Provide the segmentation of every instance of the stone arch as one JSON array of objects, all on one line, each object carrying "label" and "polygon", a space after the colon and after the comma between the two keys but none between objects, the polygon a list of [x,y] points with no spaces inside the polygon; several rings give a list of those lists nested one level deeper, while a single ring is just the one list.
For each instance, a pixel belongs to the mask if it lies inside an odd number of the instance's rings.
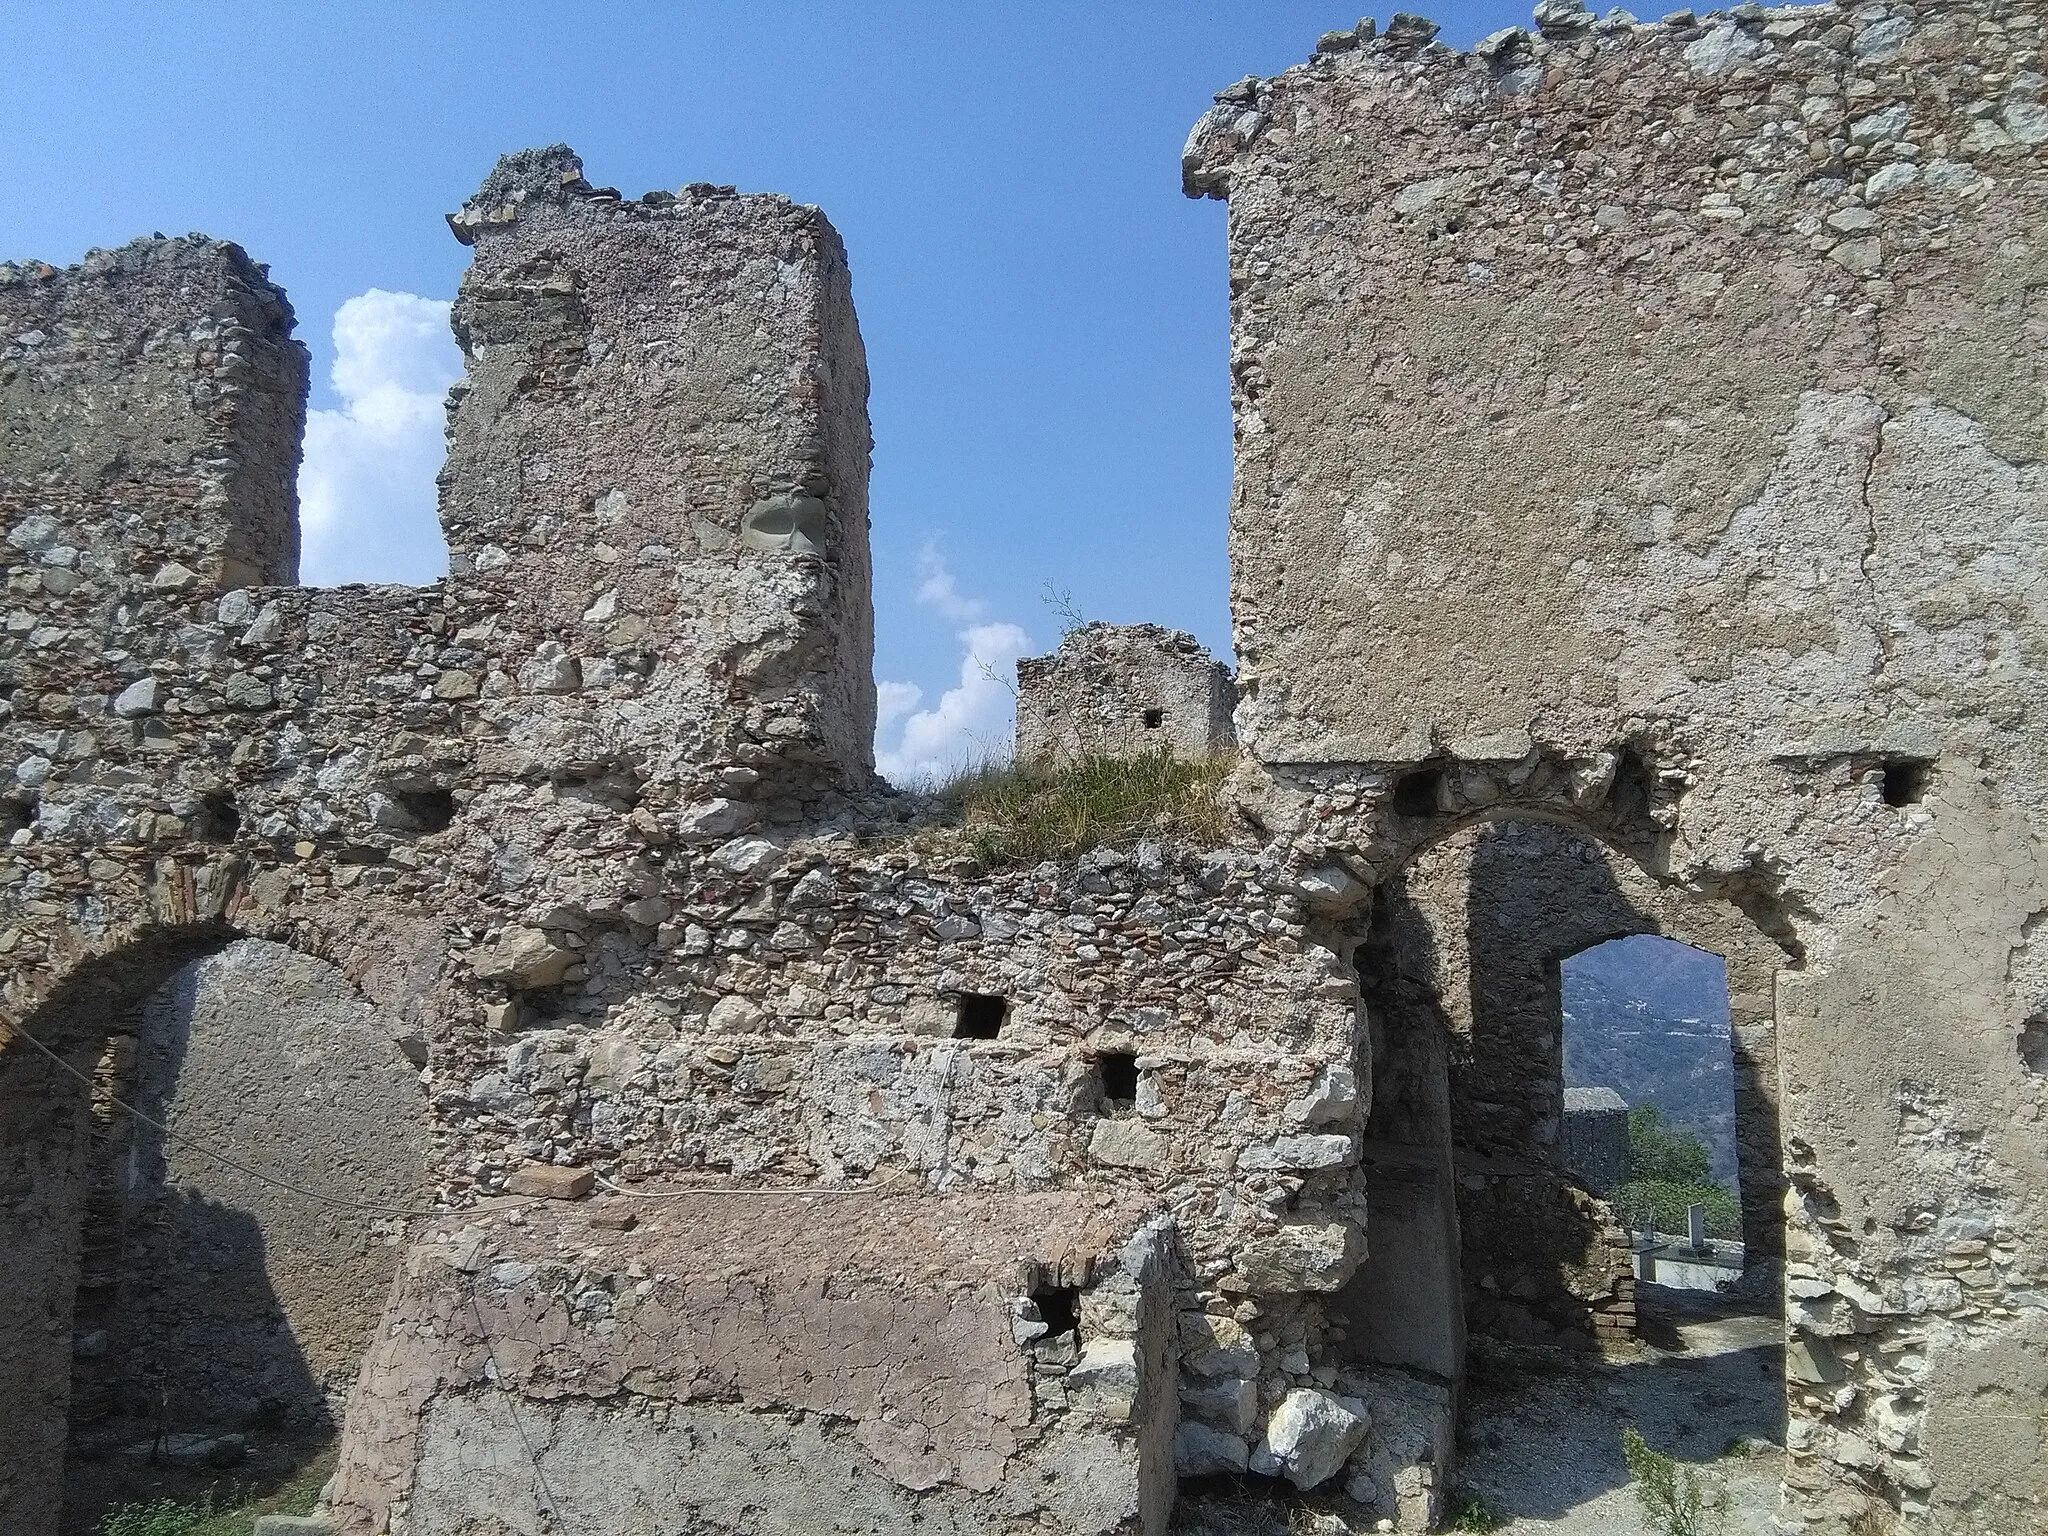
[{"label": "stone arch", "polygon": [[[220,920],[146,926],[103,941],[44,991],[0,1052],[0,1332],[0,1428],[20,1450],[0,1473],[0,1526],[37,1536],[58,1531],[68,1464],[164,1431],[213,1434],[265,1427],[317,1434],[361,1354],[402,1238],[403,1220],[315,1204],[203,1155],[199,1146],[224,1150],[249,1169],[394,1209],[417,1204],[424,1174],[428,1108],[394,1032],[327,960],[247,934]],[[180,1133],[169,1141],[115,1107],[117,1097]],[[91,1496],[101,1476],[73,1478],[74,1493]]]},{"label": "stone arch", "polygon": [[1375,1361],[1459,1377],[1467,1326],[1550,1342],[1626,1321],[1629,1266],[1626,1238],[1600,1204],[1572,1188],[1557,1154],[1563,1088],[1559,962],[1596,943],[1633,934],[1660,934],[1724,956],[1736,1026],[1737,1101],[1746,1237],[1765,1261],[1782,1254],[1783,1153],[1779,1150],[1773,984],[1786,955],[1732,904],[1657,878],[1634,847],[1618,846],[1599,827],[1561,808],[1489,805],[1420,828],[1406,862],[1383,884],[1361,960],[1374,1088],[1364,1154],[1372,1203],[1367,1263],[1345,1300],[1355,1347]]}]

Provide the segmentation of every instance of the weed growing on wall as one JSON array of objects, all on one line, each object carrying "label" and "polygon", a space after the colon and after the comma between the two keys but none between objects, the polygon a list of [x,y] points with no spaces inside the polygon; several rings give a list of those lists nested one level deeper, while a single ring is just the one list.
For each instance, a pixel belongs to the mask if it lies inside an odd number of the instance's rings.
[{"label": "weed growing on wall", "polygon": [[971,770],[940,789],[939,795],[961,809],[960,830],[972,855],[990,868],[1070,857],[1100,846],[1128,845],[1142,839],[1170,837],[1213,847],[1229,841],[1230,823],[1215,793],[1232,765],[1228,758],[1183,759],[1158,751],[1131,758],[1092,758],[1057,767],[994,766]]}]

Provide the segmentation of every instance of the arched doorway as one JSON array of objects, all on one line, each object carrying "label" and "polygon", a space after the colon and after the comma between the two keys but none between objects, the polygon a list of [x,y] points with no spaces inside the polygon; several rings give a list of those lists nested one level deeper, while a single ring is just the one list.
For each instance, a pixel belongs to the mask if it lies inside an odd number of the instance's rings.
[{"label": "arched doorway", "polygon": [[[1571,1168],[1564,977],[1572,957],[1617,939],[1676,934],[1725,957],[1736,1027],[1720,1029],[1730,1139],[1741,1143],[1741,1225],[1766,1234],[1760,1257],[1772,1259],[1782,1177],[1776,1143],[1773,978],[1786,957],[1736,908],[1664,885],[1589,832],[1552,821],[1502,816],[1451,830],[1381,889],[1359,967],[1369,1027],[1373,1093],[1364,1151],[1369,1203],[1367,1264],[1342,1303],[1353,1348],[1369,1363],[1429,1376],[1464,1398],[1467,1475],[1485,1473],[1491,1434],[1528,1448],[1542,1437],[1500,1431],[1502,1404],[1509,1418],[1528,1405],[1514,1394],[1533,1380],[1584,1376],[1595,1407],[1616,1401],[1607,1371],[1652,1365],[1636,1335],[1637,1293],[1631,1237],[1611,1204]],[[1616,1427],[1605,1413],[1547,1412],[1565,1440],[1581,1434],[1587,1443],[1559,1454],[1585,1474],[1567,1478],[1555,1467],[1495,1480],[1508,1512],[1553,1519],[1627,1485]],[[1781,1423],[1782,1381],[1774,1358],[1763,1386],[1768,1424]],[[1746,1408],[1715,1452],[1757,1425]]]},{"label": "arched doorway", "polygon": [[379,1015],[330,964],[286,947],[217,930],[165,933],[79,968],[0,1051],[1,1268],[9,1285],[3,1365],[11,1387],[4,1415],[29,1451],[0,1476],[0,1525],[28,1536],[88,1536],[108,1508],[160,1498],[192,1498],[223,1479],[256,1491],[290,1476],[332,1435],[333,1409],[359,1358],[405,1231],[399,1212],[419,1200],[428,1120],[417,1071]]}]

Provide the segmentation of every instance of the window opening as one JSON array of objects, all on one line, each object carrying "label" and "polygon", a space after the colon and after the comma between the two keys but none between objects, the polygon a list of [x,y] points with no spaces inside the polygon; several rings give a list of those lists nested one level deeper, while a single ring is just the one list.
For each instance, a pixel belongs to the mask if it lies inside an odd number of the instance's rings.
[{"label": "window opening", "polygon": [[1104,1109],[1113,1111],[1135,1108],[1139,1076],[1135,1055],[1127,1052],[1104,1052],[1097,1057],[1097,1065]]},{"label": "window opening", "polygon": [[399,806],[416,825],[421,833],[433,833],[443,830],[453,821],[455,806],[451,790],[443,788],[396,793],[393,797]]},{"label": "window opening", "polygon": [[1444,774],[1441,767],[1432,766],[1418,769],[1403,775],[1396,781],[1391,803],[1395,814],[1416,819],[1431,817],[1438,813]]},{"label": "window opening", "polygon": [[1032,1291],[1031,1298],[1046,1329],[1045,1339],[1055,1339],[1078,1328],[1079,1318],[1079,1287],[1043,1285]]},{"label": "window opening", "polygon": [[1163,710],[1158,708],[1150,708],[1143,711],[1143,720],[1144,728],[1149,730],[1161,728],[1163,724]]},{"label": "window opening", "polygon": [[1884,803],[1895,808],[1921,803],[1931,775],[1931,763],[1921,759],[1897,759],[1885,762],[1880,772],[1880,790]]},{"label": "window opening", "polygon": [[954,1039],[996,1039],[1009,1011],[1007,1000],[1001,996],[971,993],[962,993],[957,996]]}]

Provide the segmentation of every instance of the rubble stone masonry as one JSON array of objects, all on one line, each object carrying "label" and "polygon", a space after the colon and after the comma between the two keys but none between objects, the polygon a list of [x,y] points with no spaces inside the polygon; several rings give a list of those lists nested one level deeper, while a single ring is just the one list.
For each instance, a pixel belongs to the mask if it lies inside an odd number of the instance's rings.
[{"label": "rubble stone masonry", "polygon": [[[452,574],[429,587],[296,588],[294,489],[306,370],[283,295],[232,245],[147,239],[68,269],[0,264],[0,1401],[0,1528],[50,1536],[91,1422],[141,1426],[140,1363],[195,1361],[177,1430],[212,1433],[278,1382],[343,1419],[327,1520],[349,1536],[629,1527],[658,1515],[738,1531],[1163,1532],[1180,1478],[1247,1471],[1415,1530],[1443,1513],[1467,1330],[1585,1346],[1627,1331],[1634,1295],[1608,1211],[1562,1167],[1555,961],[1620,933],[1665,933],[1726,955],[1733,992],[1745,1234],[1789,1320],[1787,1528],[2008,1532],[2043,1500],[2046,872],[2039,857],[2047,257],[2040,8],[1994,0],[1760,10],[1642,24],[1545,0],[1539,26],[1457,54],[1414,18],[1329,34],[1307,64],[1227,89],[1188,143],[1189,190],[1229,196],[1237,448],[1231,548],[1243,743],[1227,847],[1150,840],[1019,869],[968,858],[939,806],[874,778],[864,364],[844,249],[818,210],[702,184],[625,200],[558,148],[507,156],[450,224],[475,253],[454,316],[466,357],[440,490]],[[171,1127],[137,1183],[112,1130],[134,1094]],[[239,1252],[268,1284],[216,1295],[185,1263]],[[248,1140],[264,1177],[208,1168],[208,1150]],[[334,1091],[276,1133],[323,1067]],[[263,1346],[221,1362],[259,1316]]]}]

